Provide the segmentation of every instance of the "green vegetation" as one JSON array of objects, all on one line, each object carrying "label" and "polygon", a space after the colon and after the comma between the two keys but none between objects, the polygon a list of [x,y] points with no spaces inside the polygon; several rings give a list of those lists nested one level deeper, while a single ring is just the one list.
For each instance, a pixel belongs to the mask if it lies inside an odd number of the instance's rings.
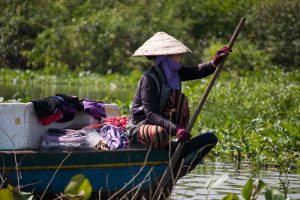
[{"label": "green vegetation", "polygon": [[[229,154],[233,154],[236,159],[247,160],[260,166],[269,164],[282,167],[286,170],[299,158],[300,120],[300,101],[299,97],[300,91],[300,74],[298,69],[291,72],[285,72],[279,69],[273,69],[271,70],[260,70],[244,72],[235,71],[225,72],[220,76],[222,76],[213,89],[207,102],[194,128],[194,132],[201,131],[213,130],[217,132],[220,141],[216,151],[219,157],[226,158]],[[199,96],[207,84],[195,83],[187,83],[184,88],[185,93],[190,97],[190,104],[195,106],[199,100]]]},{"label": "green vegetation", "polygon": [[[127,73],[134,68],[146,67],[144,59],[133,59],[129,56],[148,38],[158,31],[165,31],[181,40],[194,51],[194,55],[190,60],[191,64],[197,62],[202,58],[203,49],[215,39],[221,40],[221,45],[225,45],[242,15],[247,18],[247,22],[240,38],[244,39],[259,50],[270,55],[269,59],[273,64],[282,66],[288,69],[298,67],[300,59],[300,31],[300,11],[300,0],[252,0],[244,1],[226,0],[222,1],[214,0],[197,1],[191,0],[168,0],[164,1],[158,0],[119,0],[115,1],[105,0],[98,1],[90,0],[85,1],[81,0],[74,1],[62,0],[42,0],[15,1],[1,0],[0,5],[2,9],[0,16],[0,67],[27,69],[42,69],[48,73],[61,73],[70,70],[74,71],[89,70],[104,74],[115,72]],[[243,48],[238,50],[244,54],[242,61],[246,64],[256,62],[246,56],[248,51],[244,52]]]}]

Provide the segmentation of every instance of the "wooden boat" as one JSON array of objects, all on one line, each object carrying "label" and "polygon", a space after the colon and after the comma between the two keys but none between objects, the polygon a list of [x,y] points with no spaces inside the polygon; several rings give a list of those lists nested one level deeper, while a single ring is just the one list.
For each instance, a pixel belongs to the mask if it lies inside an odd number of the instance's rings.
[{"label": "wooden boat", "polygon": [[119,192],[119,196],[128,193],[127,196],[134,195],[139,188],[139,195],[150,195],[155,190],[155,186],[165,170],[168,163],[168,152],[160,150],[151,150],[134,148],[134,149],[107,151],[90,150],[64,151],[23,151],[0,151],[1,176],[6,178],[6,183],[15,186],[21,186],[22,191],[32,192],[41,194],[45,192],[48,194],[57,194],[63,192],[65,188],[73,176],[77,174],[84,174],[88,179],[92,186],[93,192],[97,193],[101,190],[101,195],[107,197]]},{"label": "wooden boat", "polygon": [[[82,174],[86,176],[91,183],[94,194],[98,197],[99,193],[104,197],[110,197],[116,194],[120,197],[121,195],[132,196],[137,194],[140,196],[150,196],[154,193],[157,183],[162,176],[167,166],[169,158],[169,154],[167,150],[149,150],[144,147],[131,147],[127,149],[110,151],[90,150],[39,150],[40,138],[43,133],[49,128],[58,128],[74,124],[83,123],[88,123],[92,120],[84,114],[79,113],[72,122],[60,124],[56,123],[46,127],[39,124],[33,112],[32,104],[17,104],[19,105],[0,104],[0,112],[4,112],[8,115],[0,117],[0,175],[5,180],[5,184],[10,184],[14,186],[20,186],[22,191],[32,192],[39,195],[46,192],[47,196],[63,192],[65,188],[73,176],[77,174]],[[110,105],[106,105],[107,116],[118,114],[118,108]],[[173,185],[170,179],[170,182],[163,192],[165,196],[169,195]],[[9,126],[6,124],[14,124]]]}]

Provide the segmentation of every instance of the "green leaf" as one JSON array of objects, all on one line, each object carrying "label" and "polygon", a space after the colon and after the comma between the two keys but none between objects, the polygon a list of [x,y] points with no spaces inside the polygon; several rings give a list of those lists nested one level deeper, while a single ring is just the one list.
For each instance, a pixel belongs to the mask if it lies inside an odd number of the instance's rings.
[{"label": "green leaf", "polygon": [[265,196],[266,200],[285,200],[285,195],[279,191],[273,188],[269,187],[267,187],[265,192]]},{"label": "green leaf", "polygon": [[218,176],[213,177],[210,179],[208,181],[205,186],[205,188],[209,190],[225,182],[228,178],[228,174],[224,174],[220,177],[216,177]]},{"label": "green leaf", "polygon": [[78,175],[73,176],[71,180],[67,186],[66,187],[64,191],[65,194],[78,195],[83,195],[83,199],[86,200],[90,198],[92,192],[92,188],[91,184],[87,178],[82,174],[78,174]]},{"label": "green leaf", "polygon": [[14,190],[13,186],[9,185],[5,188],[1,188],[0,191],[0,195],[1,199],[10,200],[14,200],[13,195],[13,190]]},{"label": "green leaf", "polygon": [[239,200],[239,197],[235,194],[229,194],[222,199],[223,200]]},{"label": "green leaf", "polygon": [[253,186],[253,180],[251,179],[250,178],[244,186],[242,192],[242,196],[243,196],[245,200],[250,200],[252,194]]},{"label": "green leaf", "polygon": [[257,199],[259,193],[266,185],[262,180],[258,179],[256,179],[253,184],[253,188],[252,197],[251,199]]}]

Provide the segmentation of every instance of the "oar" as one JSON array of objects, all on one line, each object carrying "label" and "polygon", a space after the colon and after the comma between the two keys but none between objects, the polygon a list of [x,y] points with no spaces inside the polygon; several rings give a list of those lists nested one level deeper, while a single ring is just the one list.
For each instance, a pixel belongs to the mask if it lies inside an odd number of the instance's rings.
[{"label": "oar", "polygon": [[[179,143],[172,157],[170,162],[161,179],[158,185],[152,198],[152,200],[155,200],[159,198],[171,175],[171,171],[177,162],[182,152],[185,143]],[[214,73],[212,78],[209,83],[209,84],[204,92],[196,109],[190,121],[189,122],[187,129],[186,130],[189,134],[191,130],[203,106],[219,74],[223,67],[225,61],[228,55],[225,55],[225,57],[221,63],[217,66],[217,68]],[[233,46],[244,24],[246,20],[244,17],[242,17],[232,36],[228,45],[228,46],[231,50]]]}]

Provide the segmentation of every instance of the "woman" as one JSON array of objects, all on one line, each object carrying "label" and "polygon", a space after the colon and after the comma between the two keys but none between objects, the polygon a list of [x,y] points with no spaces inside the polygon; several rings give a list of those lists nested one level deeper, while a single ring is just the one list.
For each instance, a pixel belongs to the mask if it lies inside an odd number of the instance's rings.
[{"label": "woman", "polygon": [[191,165],[191,169],[195,167],[202,159],[217,143],[217,137],[212,133],[207,133],[201,134],[191,139],[191,135],[184,130],[187,126],[189,118],[189,109],[187,99],[181,92],[181,81],[193,80],[202,78],[214,73],[216,67],[223,59],[225,54],[229,53],[229,47],[224,47],[219,50],[213,60],[199,65],[195,67],[182,67],[182,59],[185,54],[191,53],[191,50],[175,38],[163,32],[158,32],[144,43],[140,48],[136,50],[133,56],[145,56],[149,59],[155,59],[154,66],[143,74],[139,82],[134,99],[131,106],[129,122],[127,128],[128,137],[131,143],[137,143],[150,145],[154,148],[167,148],[170,136],[176,136],[179,142],[187,142],[181,156],[185,160],[185,164]]}]

